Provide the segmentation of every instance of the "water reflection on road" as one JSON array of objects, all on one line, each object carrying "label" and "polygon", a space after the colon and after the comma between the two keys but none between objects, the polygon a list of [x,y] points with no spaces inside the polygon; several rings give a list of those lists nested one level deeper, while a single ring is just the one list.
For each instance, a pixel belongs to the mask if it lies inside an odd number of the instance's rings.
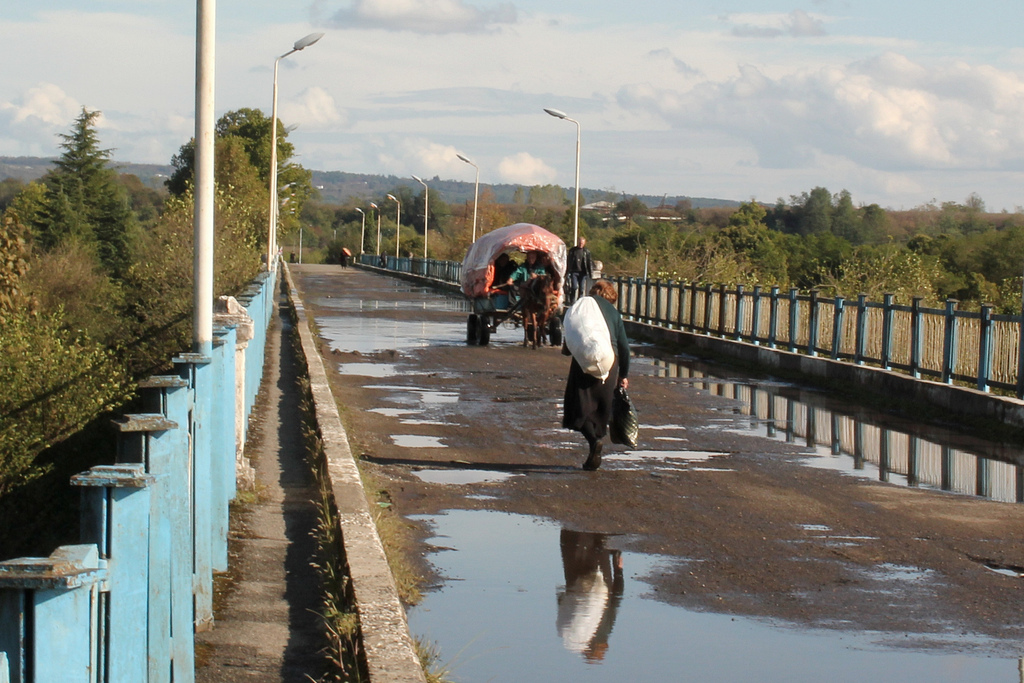
[{"label": "water reflection on road", "polygon": [[[895,634],[799,629],[763,620],[688,610],[663,603],[645,578],[676,562],[685,566],[688,560],[636,554],[619,549],[621,538],[570,530],[544,519],[490,511],[450,511],[444,514],[416,517],[432,525],[438,550],[429,557],[445,580],[439,591],[430,592],[408,615],[413,632],[438,642],[455,681],[702,681],[859,681],[873,680],[928,681],[1017,681],[1018,660],[988,655],[989,642],[961,635]],[[877,572],[894,572],[896,581],[905,567],[876,567]]]},{"label": "water reflection on road", "polygon": [[1024,503],[1024,450],[1015,445],[974,439],[932,426],[922,427],[862,408],[833,400],[826,394],[778,382],[716,377],[708,366],[696,360],[669,361],[652,359],[647,362],[655,375],[670,381],[683,381],[700,390],[738,402],[732,409],[734,413],[752,417],[748,424],[737,427],[717,425],[711,428],[738,429],[743,432],[805,445],[809,450],[808,464],[909,487],[927,487],[960,494],[975,495],[1003,502]]}]

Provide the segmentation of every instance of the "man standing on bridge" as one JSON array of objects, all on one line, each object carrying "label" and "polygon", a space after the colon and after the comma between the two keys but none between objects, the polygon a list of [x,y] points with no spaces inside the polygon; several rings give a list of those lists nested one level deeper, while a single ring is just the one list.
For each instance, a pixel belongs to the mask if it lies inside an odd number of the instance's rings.
[{"label": "man standing on bridge", "polygon": [[593,264],[591,255],[586,246],[586,239],[580,236],[577,245],[568,250],[567,259],[567,289],[566,296],[568,305],[574,303],[586,289],[588,278],[593,279]]}]

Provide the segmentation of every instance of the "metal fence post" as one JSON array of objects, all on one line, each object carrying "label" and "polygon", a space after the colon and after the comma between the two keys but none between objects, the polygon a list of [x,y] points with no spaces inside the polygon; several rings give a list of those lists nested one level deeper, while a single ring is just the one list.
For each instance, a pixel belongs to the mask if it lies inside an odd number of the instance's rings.
[{"label": "metal fence post", "polygon": [[716,332],[719,337],[726,338],[726,330],[727,294],[727,285],[723,283],[719,285],[719,313],[718,324]]},{"label": "metal fence post", "polygon": [[982,391],[989,392],[988,384],[991,371],[992,351],[991,347],[992,315],[992,307],[984,304],[981,308],[981,320],[979,344],[979,352],[977,378],[977,388]]},{"label": "metal fence post", "polygon": [[945,307],[943,345],[942,381],[947,384],[952,384],[956,369],[958,349],[958,341],[956,309],[958,301],[954,299],[947,299]]},{"label": "metal fence post", "polygon": [[659,278],[654,281],[655,293],[654,318],[653,323],[657,325],[662,325],[664,321],[662,308],[663,300],[663,285],[661,279]]},{"label": "metal fence post", "polygon": [[841,350],[844,322],[845,304],[845,300],[842,296],[837,296],[834,301],[833,331],[831,349],[831,358],[835,360],[839,359]]},{"label": "metal fence post", "polygon": [[734,340],[742,340],[742,329],[744,309],[744,287],[742,284],[738,284],[736,288],[735,322],[734,329]]},{"label": "metal fence post", "polygon": [[769,316],[768,345],[770,349],[775,349],[777,345],[778,321],[778,310],[779,286],[772,286],[770,291],[769,306]]},{"label": "metal fence post", "polygon": [[921,365],[923,341],[922,324],[922,318],[920,308],[922,297],[913,297],[911,305],[911,348],[910,371],[912,377],[917,378],[921,377],[920,369]]},{"label": "metal fence post", "polygon": [[759,335],[761,308],[762,304],[761,299],[762,294],[760,285],[755,285],[752,296],[753,297],[752,308],[752,324],[750,334],[750,341],[756,345],[760,345],[760,339]]},{"label": "metal fence post", "polygon": [[799,317],[799,307],[798,290],[792,287],[789,291],[789,311],[788,350],[795,353],[797,349],[797,329]]},{"label": "metal fence post", "polygon": [[855,340],[855,349],[854,360],[857,365],[864,365],[867,325],[867,317],[866,294],[862,293],[858,295]]},{"label": "metal fence post", "polygon": [[712,306],[712,285],[710,284],[705,284],[704,291],[705,300],[704,305],[703,325],[702,330],[705,335],[709,335],[711,331],[711,320],[712,314],[711,310]]},{"label": "metal fence post", "polygon": [[891,369],[891,355],[892,335],[893,313],[893,295],[889,293],[884,294],[883,313],[882,346],[880,363],[882,368],[887,370]]},{"label": "metal fence post", "polygon": [[810,299],[808,323],[808,354],[813,357],[817,357],[817,351],[819,332],[819,313],[818,290],[811,290],[810,295]]},{"label": "metal fence post", "polygon": [[1018,359],[1017,363],[1016,398],[1024,398],[1024,294],[1022,294],[1022,307],[1017,326],[1018,332]]},{"label": "metal fence post", "polygon": [[697,294],[698,286],[696,282],[692,282],[690,285],[690,294],[688,328],[692,331],[697,329]]},{"label": "metal fence post", "polygon": [[676,320],[675,322],[677,331],[683,329],[684,312],[686,308],[686,288],[684,282],[679,282],[677,285],[677,297]]}]

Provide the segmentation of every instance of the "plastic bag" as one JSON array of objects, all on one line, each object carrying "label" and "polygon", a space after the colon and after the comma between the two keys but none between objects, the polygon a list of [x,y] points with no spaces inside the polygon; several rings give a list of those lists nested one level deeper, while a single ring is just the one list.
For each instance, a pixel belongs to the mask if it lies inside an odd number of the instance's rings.
[{"label": "plastic bag", "polygon": [[615,444],[625,445],[631,448],[636,448],[638,440],[638,433],[639,425],[638,414],[635,406],[622,387],[618,387],[615,391],[612,406],[612,416],[609,431],[610,441]]},{"label": "plastic bag", "polygon": [[598,304],[593,298],[588,296],[582,298],[566,310],[564,318],[564,341],[570,352],[585,373],[606,380],[615,361],[614,351],[611,344],[609,329]]}]

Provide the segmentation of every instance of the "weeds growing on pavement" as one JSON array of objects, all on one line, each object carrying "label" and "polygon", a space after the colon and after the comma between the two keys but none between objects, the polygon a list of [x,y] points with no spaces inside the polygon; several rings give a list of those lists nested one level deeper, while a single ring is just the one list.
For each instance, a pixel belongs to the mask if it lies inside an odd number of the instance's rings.
[{"label": "weeds growing on pavement", "polygon": [[346,683],[357,683],[368,679],[362,654],[358,616],[355,611],[350,578],[346,573],[347,568],[336,510],[333,503],[329,481],[325,471],[325,459],[322,443],[316,428],[308,379],[299,378],[304,418],[303,434],[308,461],[314,473],[319,495],[315,501],[318,518],[314,535],[317,545],[316,557],[312,564],[321,579],[321,616],[326,642],[324,649],[329,671],[319,680]]}]

